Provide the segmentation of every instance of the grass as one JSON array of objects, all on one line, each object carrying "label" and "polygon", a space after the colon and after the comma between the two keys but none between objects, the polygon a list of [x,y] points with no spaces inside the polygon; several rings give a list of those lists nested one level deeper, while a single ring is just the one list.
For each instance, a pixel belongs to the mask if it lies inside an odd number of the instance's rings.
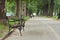
[{"label": "grass", "polygon": [[[0,38],[4,37],[8,32],[9,31],[9,27],[7,26],[2,25],[4,24],[1,25],[0,23]],[[14,25],[14,22],[9,22],[10,25]],[[12,21],[14,20],[10,20],[8,21]]]},{"label": "grass", "polygon": [[52,18],[54,17],[46,16],[38,16],[41,17],[48,18]]},{"label": "grass", "polygon": [[54,17],[52,18],[57,20],[58,18],[58,16],[52,16]]},{"label": "grass", "polygon": [[0,24],[0,38],[4,37],[7,32],[8,34],[8,27],[5,26]]},{"label": "grass", "polygon": [[24,20],[27,21],[29,18],[29,16],[24,16]]}]

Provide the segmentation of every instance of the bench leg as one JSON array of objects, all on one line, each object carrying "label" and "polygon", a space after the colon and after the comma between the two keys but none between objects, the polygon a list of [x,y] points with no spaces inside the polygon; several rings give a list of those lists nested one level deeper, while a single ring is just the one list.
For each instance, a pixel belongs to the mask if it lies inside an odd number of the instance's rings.
[{"label": "bench leg", "polygon": [[23,32],[24,30],[25,25],[21,26],[23,27]]},{"label": "bench leg", "polygon": [[11,29],[11,28],[9,25],[9,33]]},{"label": "bench leg", "polygon": [[24,28],[23,26],[23,30],[24,32]]},{"label": "bench leg", "polygon": [[22,36],[22,33],[20,29],[20,36]]},{"label": "bench leg", "polygon": [[21,26],[18,28],[20,32],[20,36],[22,36],[22,32],[20,31],[22,31],[22,27]]}]

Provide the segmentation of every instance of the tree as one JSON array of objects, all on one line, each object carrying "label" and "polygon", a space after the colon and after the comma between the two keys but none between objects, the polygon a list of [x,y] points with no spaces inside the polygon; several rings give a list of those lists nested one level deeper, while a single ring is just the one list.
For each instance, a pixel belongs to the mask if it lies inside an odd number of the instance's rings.
[{"label": "tree", "polygon": [[54,7],[54,16],[58,17],[59,19],[59,14],[60,10],[59,12],[60,8],[60,0],[55,0],[54,3],[55,4]]},{"label": "tree", "polygon": [[6,24],[6,18],[5,20],[6,14],[6,9],[5,4],[6,0],[0,0],[0,20],[1,24],[5,24],[4,25]]},{"label": "tree", "polygon": [[15,0],[16,4],[16,16],[20,17],[19,16],[20,6],[19,0]]},{"label": "tree", "polygon": [[49,16],[53,16],[54,4],[54,0],[50,0],[49,11]]},{"label": "tree", "polygon": [[5,0],[0,0],[0,19],[5,18],[6,14],[5,16],[6,12],[5,5]]}]

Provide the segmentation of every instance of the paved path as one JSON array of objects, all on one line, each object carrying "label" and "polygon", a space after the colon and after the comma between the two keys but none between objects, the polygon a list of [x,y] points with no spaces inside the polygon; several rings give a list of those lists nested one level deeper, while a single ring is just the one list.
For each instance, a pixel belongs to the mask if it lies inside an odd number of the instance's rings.
[{"label": "paved path", "polygon": [[60,21],[55,21],[49,18],[36,17],[29,19],[26,23],[25,31],[21,33],[24,35],[22,36],[21,37],[18,29],[17,29],[10,35],[11,36],[6,39],[7,40],[60,40]]}]

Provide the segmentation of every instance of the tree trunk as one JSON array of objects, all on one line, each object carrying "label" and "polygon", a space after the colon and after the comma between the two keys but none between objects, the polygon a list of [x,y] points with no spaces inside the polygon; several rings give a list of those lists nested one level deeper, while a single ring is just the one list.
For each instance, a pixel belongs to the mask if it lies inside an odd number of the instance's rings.
[{"label": "tree trunk", "polygon": [[39,5],[37,5],[37,15],[39,15],[40,9]]},{"label": "tree trunk", "polygon": [[29,13],[30,18],[32,14],[32,10],[30,8]]},{"label": "tree trunk", "polygon": [[44,13],[43,14],[44,16],[48,16],[48,3],[44,5],[43,9]]},{"label": "tree trunk", "polygon": [[53,16],[54,4],[54,0],[51,0],[50,3],[49,12],[49,16]]},{"label": "tree trunk", "polygon": [[19,17],[20,6],[19,1],[20,0],[15,0],[16,2],[16,16]]},{"label": "tree trunk", "polygon": [[0,23],[6,25],[6,18],[5,20],[6,17],[6,13],[5,2],[7,0],[0,0]]},{"label": "tree trunk", "polygon": [[0,19],[1,19],[5,18],[6,14],[5,4],[5,0],[0,0]]},{"label": "tree trunk", "polygon": [[29,11],[26,5],[26,16],[29,16]]},{"label": "tree trunk", "polygon": [[39,15],[39,11],[40,11],[38,7],[37,11],[37,15]]}]

